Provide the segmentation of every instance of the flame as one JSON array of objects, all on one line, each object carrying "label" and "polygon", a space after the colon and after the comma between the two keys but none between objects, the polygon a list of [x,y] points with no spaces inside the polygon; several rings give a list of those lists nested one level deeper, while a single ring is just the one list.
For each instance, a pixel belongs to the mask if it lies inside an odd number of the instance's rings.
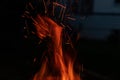
[{"label": "flame", "polygon": [[51,19],[45,16],[42,16],[38,14],[36,18],[32,20],[34,21],[33,23],[36,29],[36,33],[39,38],[43,39],[48,36],[51,37],[52,41],[50,50],[51,49],[53,50],[52,54],[53,55],[49,57],[45,57],[42,63],[42,66],[41,66],[39,71],[34,75],[33,80],[80,80],[80,75],[76,73],[75,74],[74,67],[74,58],[72,58],[69,54],[64,51],[63,52],[62,43],[62,34],[63,28],[59,25],[56,23]]}]

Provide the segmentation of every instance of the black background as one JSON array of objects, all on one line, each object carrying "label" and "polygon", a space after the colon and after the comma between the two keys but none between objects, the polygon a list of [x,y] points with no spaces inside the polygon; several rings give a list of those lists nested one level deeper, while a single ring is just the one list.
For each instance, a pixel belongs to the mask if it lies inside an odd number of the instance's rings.
[{"label": "black background", "polygon": [[28,52],[27,53],[27,48],[24,47],[23,35],[22,33],[23,25],[22,27],[20,23],[21,19],[21,16],[23,13],[25,7],[25,3],[27,3],[23,0],[1,0],[0,5],[0,28],[1,26],[0,33],[0,63],[1,63],[0,66],[0,79],[3,80],[25,80],[23,79],[27,80],[26,77],[27,71],[29,68],[29,63],[27,63],[27,61],[30,57],[28,56],[32,55]]}]

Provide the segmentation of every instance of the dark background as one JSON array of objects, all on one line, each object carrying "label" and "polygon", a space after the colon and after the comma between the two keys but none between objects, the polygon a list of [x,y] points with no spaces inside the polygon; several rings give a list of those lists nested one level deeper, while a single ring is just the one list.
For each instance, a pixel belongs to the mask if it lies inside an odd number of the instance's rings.
[{"label": "dark background", "polygon": [[[0,76],[1,80],[24,80],[28,79],[28,78],[32,72],[33,67],[32,66],[33,54],[35,50],[34,47],[23,39],[22,26],[20,20],[21,22],[21,14],[23,13],[25,5],[26,2],[23,0],[1,0],[0,5],[0,17],[1,21],[0,30],[0,47],[1,45],[0,52],[0,72]],[[79,52],[79,59],[82,64],[83,62],[84,67],[87,69],[102,75],[107,76],[111,79],[116,80],[118,80],[119,66],[119,55],[120,51],[119,50],[119,46],[117,47],[113,42],[113,44],[106,42],[98,40],[92,40],[80,39],[79,43],[80,45],[78,50]],[[93,76],[93,75],[94,74],[90,75]],[[104,79],[99,79],[102,80]]]},{"label": "dark background", "polygon": [[26,80],[26,77],[24,75],[29,67],[27,69],[27,62],[26,62],[29,57],[27,56],[31,56],[29,54],[29,52],[25,53],[27,50],[25,51],[22,46],[23,46],[23,41],[21,29],[23,28],[20,24],[21,15],[23,12],[25,5],[25,1],[23,0],[1,0],[0,5],[0,22],[1,20],[0,25],[1,23],[0,28],[1,26],[0,32],[1,36],[0,41],[0,79],[3,80],[24,80],[24,79]]}]

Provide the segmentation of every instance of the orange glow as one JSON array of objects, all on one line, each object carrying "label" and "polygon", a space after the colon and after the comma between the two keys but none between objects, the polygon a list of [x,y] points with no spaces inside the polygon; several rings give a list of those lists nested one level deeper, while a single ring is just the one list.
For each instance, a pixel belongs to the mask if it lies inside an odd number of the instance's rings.
[{"label": "orange glow", "polygon": [[52,56],[49,56],[53,58],[49,58],[52,60],[49,60],[48,57],[45,57],[42,63],[42,66],[41,66],[39,71],[34,75],[33,80],[80,80],[80,75],[76,73],[75,74],[74,67],[74,58],[72,58],[69,54],[64,51],[63,52],[62,43],[62,30],[64,29],[52,20],[50,18],[43,16],[45,17],[38,15],[37,16],[34,20],[33,18],[34,23],[33,23],[36,29],[36,33],[39,38],[42,39],[43,39],[48,36],[51,37],[52,41],[51,46],[52,44],[53,49],[52,47],[53,51]]}]

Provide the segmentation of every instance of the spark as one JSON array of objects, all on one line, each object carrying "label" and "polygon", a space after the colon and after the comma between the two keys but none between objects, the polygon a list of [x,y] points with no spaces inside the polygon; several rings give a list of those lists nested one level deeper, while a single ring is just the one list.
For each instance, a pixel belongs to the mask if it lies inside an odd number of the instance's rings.
[{"label": "spark", "polygon": [[25,26],[24,29],[27,29]]},{"label": "spark", "polygon": [[29,4],[28,4],[31,8],[33,11],[34,9],[33,5],[29,2]]},{"label": "spark", "polygon": [[27,35],[23,35],[25,36],[23,37],[27,39],[29,37]]},{"label": "spark", "polygon": [[63,20],[64,13],[66,8],[67,7],[63,5],[56,2],[53,2],[53,17],[54,15],[54,11],[56,6],[61,7],[60,14],[59,13],[59,18],[62,16],[61,20],[62,19]]},{"label": "spark", "polygon": [[63,8],[65,8],[67,7],[63,5],[56,2],[53,2],[53,5],[59,6]]},{"label": "spark", "polygon": [[32,31],[32,34],[34,34],[36,33]]},{"label": "spark", "polygon": [[65,28],[65,25],[62,23],[60,23],[63,28]]},{"label": "spark", "polygon": [[53,14],[54,16],[54,12],[55,6],[61,7],[60,14],[59,15],[59,19],[61,16],[61,20],[63,20],[64,15],[66,8],[67,7],[63,5],[56,2],[53,2]]},{"label": "spark", "polygon": [[75,21],[76,19],[71,17],[67,17],[67,19],[69,19]]},{"label": "spark", "polygon": [[25,25],[24,29],[27,29],[27,20],[25,20]]},{"label": "spark", "polygon": [[39,44],[43,43],[42,42],[41,39],[38,43]]},{"label": "spark", "polygon": [[31,14],[27,11],[25,11],[26,14]]},{"label": "spark", "polygon": [[73,30],[69,27],[71,26],[66,25],[67,28],[68,26],[69,30]]},{"label": "spark", "polygon": [[35,20],[34,20],[35,19],[31,17],[32,21],[33,20],[34,24],[38,24],[39,23]]},{"label": "spark", "polygon": [[45,15],[47,12],[47,6],[44,0],[43,1],[43,2],[45,9]]},{"label": "spark", "polygon": [[36,58],[35,57],[33,61],[36,62]]},{"label": "spark", "polygon": [[66,9],[67,8],[63,9],[63,12],[61,20],[63,20],[64,14]]},{"label": "spark", "polygon": [[29,18],[30,18],[30,14],[29,11],[25,11],[23,15],[20,17],[26,18],[24,17]]},{"label": "spark", "polygon": [[63,9],[62,7],[60,11],[59,17],[60,19]]}]

